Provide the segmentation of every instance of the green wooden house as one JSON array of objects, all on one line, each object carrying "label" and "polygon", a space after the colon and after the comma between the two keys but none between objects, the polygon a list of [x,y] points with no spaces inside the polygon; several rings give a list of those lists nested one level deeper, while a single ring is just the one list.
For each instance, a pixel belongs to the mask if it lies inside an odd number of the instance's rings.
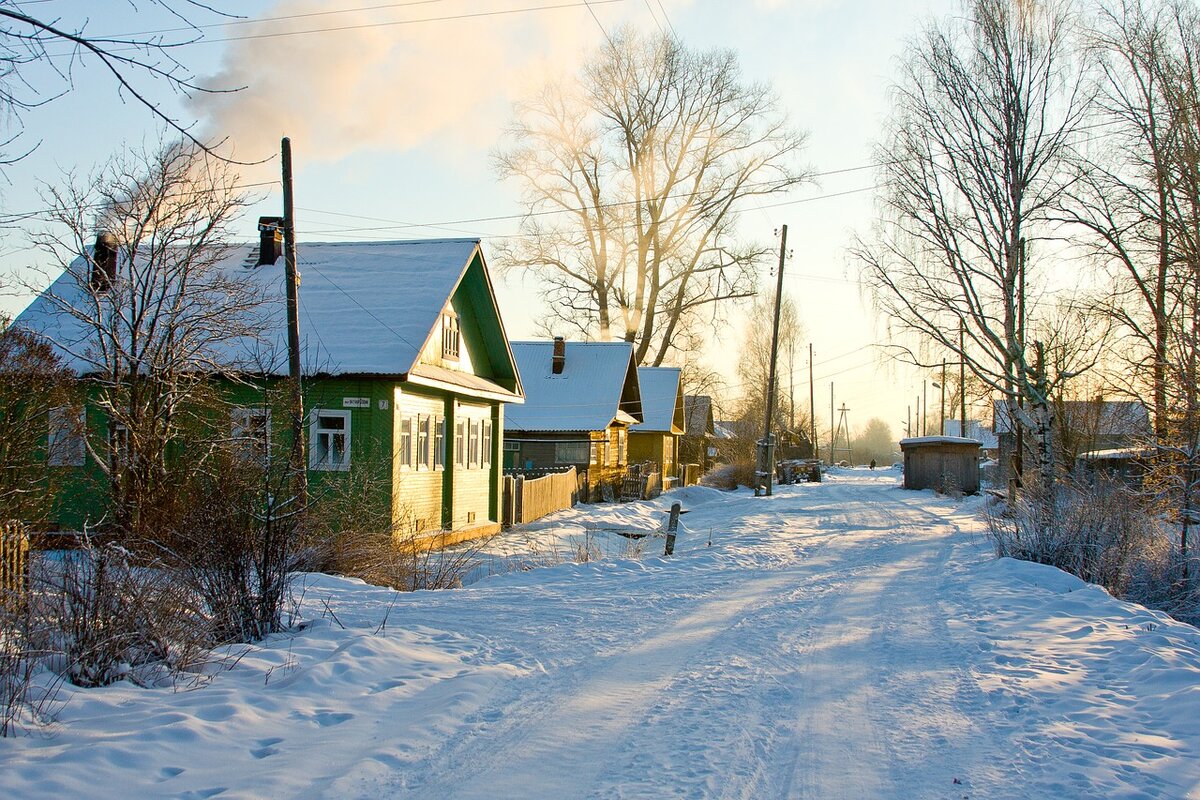
[{"label": "green wooden house", "polygon": [[652,462],[659,466],[664,490],[673,488],[679,480],[678,468],[681,436],[685,433],[684,401],[680,369],[664,367],[639,367],[638,372],[644,421],[631,426],[629,437],[629,459],[631,463]]},{"label": "green wooden house", "polygon": [[[443,534],[444,540],[459,540],[499,530],[505,405],[524,401],[521,384],[478,239],[441,240],[302,244],[299,248],[301,334],[304,366],[308,466],[313,487],[364,474],[385,488],[396,533]],[[240,374],[237,382],[216,378],[229,397],[229,419],[214,421],[236,438],[286,425],[262,405],[262,390],[286,376],[286,340],[283,259],[259,258],[263,243],[234,248],[219,266],[229,275],[255,283],[262,292],[260,335],[253,344],[230,341],[224,361]],[[104,503],[78,431],[80,419],[91,442],[116,435],[97,409],[60,409],[50,415],[47,459],[59,490],[57,527],[70,530],[95,521]],[[13,322],[54,343],[66,362],[87,384],[87,361],[76,357],[81,330],[61,313],[63,299],[80,292],[80,269],[69,269]],[[273,365],[262,353],[276,354]]]}]

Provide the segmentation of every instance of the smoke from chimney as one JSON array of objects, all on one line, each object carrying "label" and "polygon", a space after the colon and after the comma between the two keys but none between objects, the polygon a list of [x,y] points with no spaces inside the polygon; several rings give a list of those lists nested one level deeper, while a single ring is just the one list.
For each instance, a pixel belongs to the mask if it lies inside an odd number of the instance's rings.
[{"label": "smoke from chimney", "polygon": [[[368,148],[388,154],[431,144],[453,156],[462,148],[474,153],[495,145],[495,133],[507,123],[514,101],[541,87],[549,78],[568,76],[597,43],[594,23],[586,13],[523,13],[474,19],[468,16],[454,22],[416,21],[439,15],[424,7],[345,11],[336,0],[287,0],[262,11],[263,23],[248,21],[238,26],[241,39],[229,42],[219,70],[197,82],[209,86],[246,88],[228,93],[195,93],[190,102],[192,114],[205,122],[207,136],[228,140],[230,153],[243,159],[260,159],[275,153],[281,135],[288,135],[308,162],[334,162]],[[466,0],[458,14],[495,10],[481,0]],[[314,27],[314,17],[325,20],[322,34],[302,35]],[[264,165],[263,173],[278,166]]]}]

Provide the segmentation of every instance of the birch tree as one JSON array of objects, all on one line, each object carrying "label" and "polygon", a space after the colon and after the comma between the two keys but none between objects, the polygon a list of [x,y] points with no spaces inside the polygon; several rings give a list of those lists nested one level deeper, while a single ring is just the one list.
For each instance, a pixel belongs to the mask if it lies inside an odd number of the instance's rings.
[{"label": "birch tree", "polygon": [[[1020,427],[1035,441],[1043,523],[1050,524],[1055,474],[1050,396],[1054,386],[1089,365],[1085,347],[1075,351],[1081,359],[1054,373],[1045,355],[1052,346],[1068,346],[1078,331],[1064,331],[1061,307],[1041,315],[1040,276],[1056,256],[1046,227],[1070,180],[1064,167],[1089,101],[1083,68],[1073,61],[1072,7],[1061,0],[970,0],[960,16],[930,25],[910,44],[893,95],[892,113],[877,155],[881,175],[880,218],[873,237],[861,239],[855,248],[865,281],[898,341],[900,356],[923,366],[917,341],[965,362],[970,372],[1010,402]],[[964,346],[959,345],[960,324],[965,331]]]},{"label": "birch tree", "polygon": [[498,253],[504,268],[531,271],[538,276],[548,308],[546,328],[602,340],[623,339],[634,344],[638,363],[659,366],[732,301],[754,294],[756,265],[769,249],[737,239],[734,225],[745,201],[782,192],[807,180],[796,162],[805,139],[789,125],[770,87],[744,80],[731,50],[694,51],[671,37],[646,37],[625,28],[591,59],[573,84],[553,84],[517,107],[508,147],[496,154],[499,173],[519,185],[527,212],[520,235]]}]

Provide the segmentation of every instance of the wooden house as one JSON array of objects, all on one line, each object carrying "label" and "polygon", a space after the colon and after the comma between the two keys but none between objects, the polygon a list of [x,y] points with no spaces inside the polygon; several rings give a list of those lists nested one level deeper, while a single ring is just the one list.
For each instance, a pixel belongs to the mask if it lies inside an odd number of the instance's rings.
[{"label": "wooden house", "polygon": [[710,469],[717,456],[715,424],[711,397],[706,395],[686,395],[684,399],[685,431],[681,439],[679,461],[684,464],[697,464],[702,474]]},{"label": "wooden house", "polygon": [[511,408],[505,419],[505,468],[527,472],[574,468],[579,472],[587,471],[588,496],[599,499],[615,492],[614,488],[624,477],[629,461],[629,427],[644,420],[638,372],[634,362],[632,345],[626,342],[569,342],[560,337],[550,341],[512,342],[511,349],[518,366],[525,393],[525,404]]},{"label": "wooden house", "polygon": [[663,489],[670,489],[679,482],[679,443],[685,429],[684,402],[680,369],[664,367],[641,367],[637,369],[644,420],[629,429],[629,459],[630,463],[653,462],[659,466]]},{"label": "wooden house", "polygon": [[[1139,401],[1113,401],[1096,398],[1089,400],[1059,400],[1051,404],[1053,438],[1059,462],[1069,469],[1083,453],[1136,448],[1145,443],[1153,433],[1147,407]],[[1006,400],[996,400],[993,409],[993,430],[996,434],[1000,477],[1007,480],[1017,449],[1017,421]],[[1025,435],[1025,464],[1035,464],[1033,437]]]},{"label": "wooden house", "polygon": [[[478,239],[301,244],[300,334],[302,338],[308,463],[313,490],[358,476],[382,487],[379,502],[389,504],[394,533],[440,534],[445,541],[463,539],[499,530],[505,405],[523,401],[521,383],[496,304],[492,285]],[[254,283],[262,295],[256,341],[230,341],[222,358],[225,374],[238,373],[237,382],[214,376],[228,398],[228,417],[211,423],[232,438],[263,437],[265,449],[273,446],[270,432],[287,430],[283,413],[273,418],[264,396],[287,375],[284,259],[258,257],[270,244],[265,237],[258,245],[234,247],[219,266],[230,278]],[[59,526],[72,529],[97,520],[104,506],[96,464],[90,463],[83,448],[50,447],[49,458],[62,489],[58,507]],[[68,270],[13,322],[56,344],[77,343],[86,331],[60,311],[63,300],[82,293],[78,270]],[[70,435],[52,428],[81,413],[87,437],[105,447],[113,432],[100,410],[90,407],[51,415],[50,445]],[[87,384],[87,364],[71,357],[78,347],[60,347],[67,362]]]}]

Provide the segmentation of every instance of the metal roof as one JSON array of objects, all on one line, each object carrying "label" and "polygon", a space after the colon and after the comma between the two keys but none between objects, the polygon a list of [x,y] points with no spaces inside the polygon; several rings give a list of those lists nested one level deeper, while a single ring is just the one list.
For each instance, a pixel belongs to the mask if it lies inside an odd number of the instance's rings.
[{"label": "metal roof", "polygon": [[[298,248],[298,269],[301,274],[300,327],[306,373],[402,375],[410,371],[480,245],[477,238],[350,243],[302,243]],[[226,341],[216,357],[230,368],[280,374],[286,372],[286,320],[284,260],[281,256],[274,265],[255,266],[258,244],[232,247],[216,267],[230,277],[245,277],[264,301],[256,312],[262,323],[262,335],[259,341]],[[82,256],[13,321],[78,354],[90,333],[85,324],[60,311],[62,304],[85,304],[87,292],[75,276],[86,273],[88,263]],[[59,346],[58,350],[69,368],[81,373],[90,372],[88,361],[79,359]],[[268,369],[259,369],[269,355]]]},{"label": "metal roof", "polygon": [[[606,429],[623,409],[640,419],[636,404],[640,396],[637,371],[633,364],[633,346],[627,342],[564,342],[565,358],[562,373],[554,374],[552,370],[553,341],[512,341],[511,346],[525,392],[525,404],[507,408],[504,422],[506,431],[591,431]],[[626,389],[631,380],[631,390]]]},{"label": "metal roof", "polygon": [[641,395],[644,422],[634,426],[633,432],[646,432],[682,433],[681,420],[676,420],[677,402],[680,390],[681,369],[673,367],[639,367],[637,371]]}]

